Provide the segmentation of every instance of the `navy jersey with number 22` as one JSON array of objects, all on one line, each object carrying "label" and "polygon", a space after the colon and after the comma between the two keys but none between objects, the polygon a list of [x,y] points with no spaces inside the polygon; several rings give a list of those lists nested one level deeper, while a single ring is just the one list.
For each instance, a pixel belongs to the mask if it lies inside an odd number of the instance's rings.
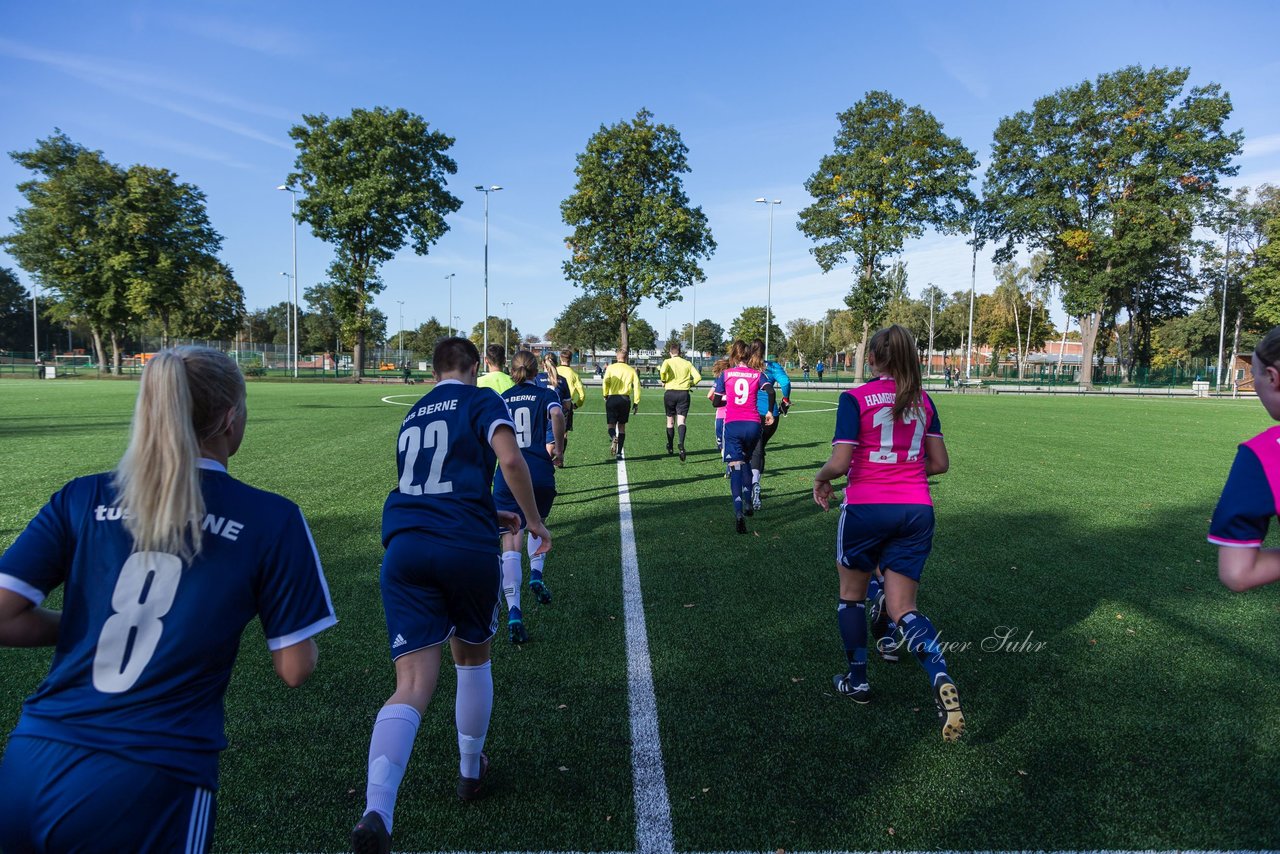
[{"label": "navy jersey with number 22", "polygon": [[502,398],[491,390],[452,380],[444,380],[413,405],[403,422],[397,441],[398,487],[390,492],[384,505],[382,535],[384,547],[400,531],[414,530],[452,547],[493,552],[497,547],[498,529],[492,495],[492,481],[497,459],[490,442],[497,427],[515,428]]}]

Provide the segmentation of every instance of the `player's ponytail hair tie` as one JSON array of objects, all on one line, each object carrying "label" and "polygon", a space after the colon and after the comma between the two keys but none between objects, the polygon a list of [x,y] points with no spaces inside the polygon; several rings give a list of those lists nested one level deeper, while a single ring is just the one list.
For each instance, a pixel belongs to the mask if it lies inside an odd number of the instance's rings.
[{"label": "player's ponytail hair tie", "polygon": [[1254,353],[1263,365],[1280,368],[1280,325],[1271,329],[1256,346]]}]

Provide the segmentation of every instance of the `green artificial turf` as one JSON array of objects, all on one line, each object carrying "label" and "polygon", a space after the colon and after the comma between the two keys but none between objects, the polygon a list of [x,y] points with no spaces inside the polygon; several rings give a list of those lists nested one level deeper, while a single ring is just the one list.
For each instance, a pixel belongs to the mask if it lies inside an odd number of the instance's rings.
[{"label": "green artificial turf", "polygon": [[[1275,691],[1280,604],[1275,590],[1232,595],[1218,584],[1204,530],[1238,443],[1269,424],[1257,402],[937,395],[952,468],[934,484],[938,528],[919,603],[953,647],[947,659],[967,710],[966,740],[950,746],[939,739],[926,680],[915,662],[871,663],[874,701],[863,708],[833,694],[830,677],[844,666],[835,618],[835,510],[823,514],[810,500],[811,478],[829,450],[835,394],[801,391],[770,448],[764,510],[737,536],[706,402],[695,394],[687,463],[666,455],[659,392],[646,392],[625,448],[676,851],[993,848],[1260,848],[1280,841],[1280,720]],[[312,526],[341,623],[320,637],[320,666],[306,687],[290,691],[274,677],[259,628],[250,626],[227,699],[229,747],[223,756],[215,847],[224,851],[339,851],[362,808],[369,727],[393,685],[377,583],[380,504],[394,481],[394,438],[403,409],[380,398],[423,391],[393,386],[252,383],[248,434],[232,475],[298,501]],[[546,568],[555,603],[524,608],[532,641],[521,648],[495,643],[496,705],[487,749],[494,758],[491,795],[479,804],[457,803],[452,669],[447,666],[423,724],[397,809],[396,847],[405,850],[633,850],[635,842],[616,480],[596,387],[578,414],[550,525],[555,540]],[[0,386],[0,547],[7,546],[50,494],[72,476],[111,468],[126,444],[134,383],[9,381]],[[48,650],[2,650],[0,659],[0,731],[7,732],[49,664]],[[993,651],[1004,629],[1029,649]]]}]

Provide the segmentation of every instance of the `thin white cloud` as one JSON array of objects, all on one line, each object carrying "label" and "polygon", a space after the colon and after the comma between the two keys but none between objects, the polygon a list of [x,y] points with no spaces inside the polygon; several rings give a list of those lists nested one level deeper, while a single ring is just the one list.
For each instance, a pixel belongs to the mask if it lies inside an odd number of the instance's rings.
[{"label": "thin white cloud", "polygon": [[1243,145],[1243,156],[1252,158],[1269,156],[1280,152],[1280,133],[1254,138],[1245,138]]},{"label": "thin white cloud", "polygon": [[252,170],[258,168],[223,152],[213,149],[168,137],[114,124],[86,122],[87,126],[124,140],[202,160],[218,163],[234,169],[243,170]]},{"label": "thin white cloud", "polygon": [[297,118],[297,112],[245,100],[175,78],[171,72],[126,65],[114,61],[52,51],[34,47],[0,37],[0,55],[36,63],[100,84],[107,81],[127,87],[126,93],[130,94],[142,90],[165,92],[250,114],[290,122]]},{"label": "thin white cloud", "polygon": [[295,33],[282,29],[249,25],[209,15],[170,14],[161,19],[175,29],[219,43],[274,57],[296,58],[306,53],[306,45]]}]

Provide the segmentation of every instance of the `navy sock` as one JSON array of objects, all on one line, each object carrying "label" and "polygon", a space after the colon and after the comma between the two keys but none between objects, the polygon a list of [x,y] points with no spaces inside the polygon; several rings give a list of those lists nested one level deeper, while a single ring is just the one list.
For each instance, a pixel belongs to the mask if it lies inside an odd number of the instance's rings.
[{"label": "navy sock", "polygon": [[619,433],[617,437],[618,447],[620,453],[623,449],[625,441],[625,433]]},{"label": "navy sock", "polygon": [[905,613],[899,622],[906,643],[906,647],[916,658],[929,677],[931,686],[935,684],[939,675],[947,673],[947,666],[939,644],[937,631],[929,619],[917,610]]},{"label": "navy sock", "polygon": [[743,515],[743,498],[742,483],[743,479],[741,466],[729,466],[729,472],[730,486],[734,504],[735,514],[739,516]]},{"label": "navy sock", "polygon": [[678,431],[679,441],[678,440],[679,447],[683,448],[685,444],[686,430],[686,425],[681,423],[678,427]]},{"label": "navy sock", "polygon": [[838,605],[838,626],[845,650],[851,682],[856,686],[867,682],[867,629],[865,601],[840,599]]},{"label": "navy sock", "polygon": [[[873,635],[876,639],[885,638],[890,634],[888,627],[890,623],[887,612],[887,608],[882,608],[874,625],[870,627]],[[871,604],[880,596],[884,588],[884,581],[873,572],[869,579],[866,597],[866,601]]]},{"label": "navy sock", "polygon": [[614,427],[608,427],[608,434],[611,440],[616,437],[616,431]]},{"label": "navy sock", "polygon": [[668,447],[671,447],[673,443],[675,434],[675,427],[667,427],[666,429],[667,443]]}]

